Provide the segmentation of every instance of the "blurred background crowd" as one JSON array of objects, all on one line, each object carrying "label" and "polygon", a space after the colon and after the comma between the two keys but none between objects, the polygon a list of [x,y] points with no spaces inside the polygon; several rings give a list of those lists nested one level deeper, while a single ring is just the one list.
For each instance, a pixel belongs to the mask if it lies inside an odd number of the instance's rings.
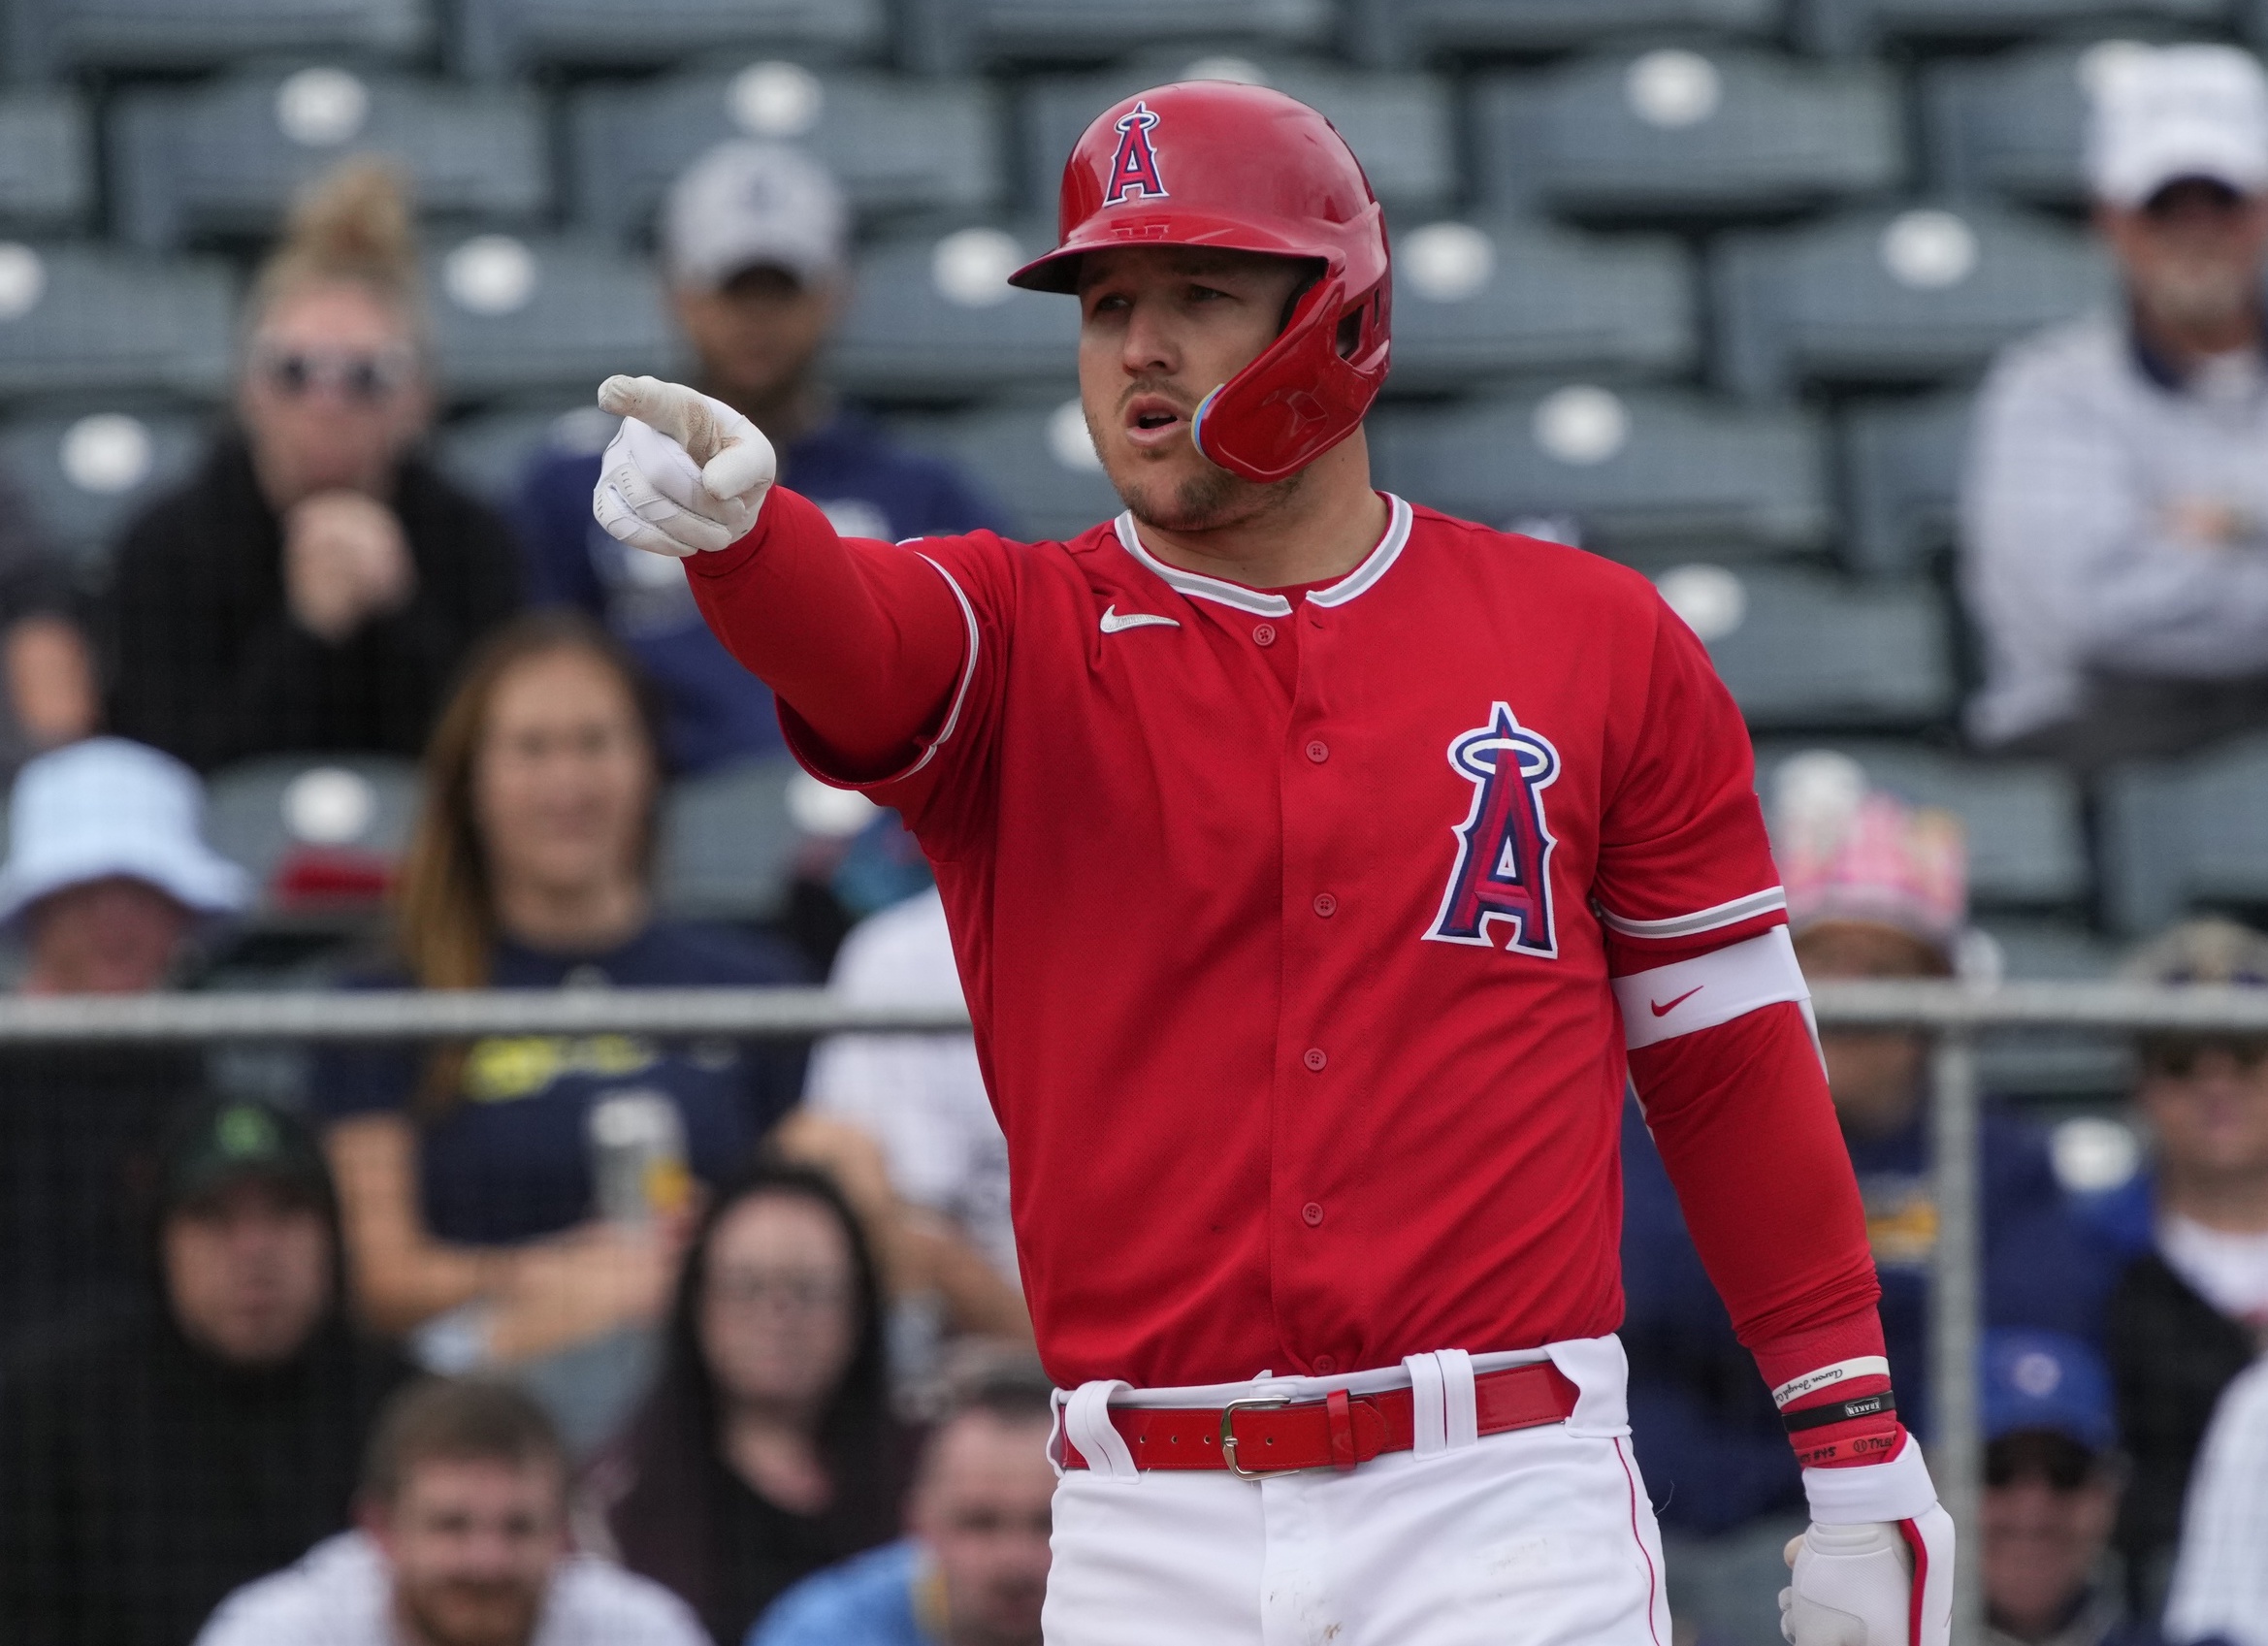
[{"label": "blurred background crowd", "polygon": [[[1087,116],[1139,85],[1187,76],[1267,81],[1331,114],[1370,169],[1396,236],[1396,368],[1370,432],[1379,482],[1418,502],[1597,550],[1643,568],[1706,643],[1749,720],[1800,958],[1812,978],[2137,979],[2267,985],[2268,575],[2268,5],[2237,0],[12,0],[1,69],[0,760],[12,774],[0,897],[14,992],[822,984],[856,1002],[927,1008],[960,998],[940,903],[895,817],[794,774],[765,693],[705,632],[677,564],[623,550],[591,523],[605,372],[666,371],[745,410],[846,533],[1067,535],[1117,512],[1073,399],[1071,316],[1001,282],[1049,238],[1054,172]],[[0,1050],[0,1638],[15,1646],[533,1646],[591,1639],[719,1646],[1035,1646],[1047,1565],[1049,1405],[1019,1291],[1003,1146],[966,1036],[674,1044],[598,1034],[400,1049]],[[2268,1642],[2268,1041],[2005,1033],[1986,1040],[1982,1567],[1996,1643]],[[1702,1274],[1635,1105],[1624,1133],[1632,1411],[1685,1646],[1768,1643],[1801,1488],[1769,1402]],[[1833,1032],[1824,1053],[1869,1217],[1900,1409],[1927,1439],[1932,1201],[1926,1047],[1909,1035]]]}]

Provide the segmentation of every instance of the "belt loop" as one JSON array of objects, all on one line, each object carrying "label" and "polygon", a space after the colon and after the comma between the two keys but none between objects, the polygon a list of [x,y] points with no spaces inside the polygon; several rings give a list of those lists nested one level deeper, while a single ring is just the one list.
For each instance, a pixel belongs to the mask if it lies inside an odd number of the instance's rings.
[{"label": "belt loop", "polygon": [[1134,1480],[1140,1476],[1129,1446],[1110,1420],[1108,1405],[1112,1396],[1131,1387],[1123,1380],[1094,1380],[1082,1384],[1070,1394],[1064,1407],[1061,1426],[1067,1439],[1085,1461],[1091,1475],[1115,1479]]},{"label": "belt loop", "polygon": [[1439,1359],[1432,1352],[1406,1356],[1403,1365],[1411,1381],[1413,1431],[1412,1450],[1415,1455],[1426,1456],[1445,1450],[1446,1440],[1445,1391],[1443,1374]]},{"label": "belt loop", "polygon": [[1444,1404],[1444,1443],[1447,1450],[1475,1445],[1478,1439],[1476,1394],[1471,1355],[1467,1351],[1451,1349],[1436,1352],[1435,1358],[1442,1376]]}]

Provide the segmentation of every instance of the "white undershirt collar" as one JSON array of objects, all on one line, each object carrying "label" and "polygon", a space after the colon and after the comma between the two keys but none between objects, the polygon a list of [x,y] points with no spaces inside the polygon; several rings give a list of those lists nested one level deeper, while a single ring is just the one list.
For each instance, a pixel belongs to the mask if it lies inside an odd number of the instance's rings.
[{"label": "white undershirt collar", "polygon": [[[1118,538],[1131,557],[1178,592],[1189,597],[1206,599],[1255,615],[1281,618],[1292,614],[1292,604],[1281,595],[1248,589],[1237,584],[1175,567],[1157,559],[1143,545],[1131,510],[1122,512],[1114,523]],[[1345,577],[1327,587],[1310,592],[1305,598],[1326,608],[1347,603],[1376,584],[1395,562],[1409,538],[1412,518],[1409,505],[1394,494],[1381,494],[1391,506],[1388,528],[1368,557]]]}]

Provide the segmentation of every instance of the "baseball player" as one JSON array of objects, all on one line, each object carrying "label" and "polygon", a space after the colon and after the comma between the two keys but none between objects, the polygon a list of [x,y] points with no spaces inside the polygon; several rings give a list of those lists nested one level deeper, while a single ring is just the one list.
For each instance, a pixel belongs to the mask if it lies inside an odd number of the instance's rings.
[{"label": "baseball player", "polygon": [[1061,1390],[1053,1453],[1061,1470],[1045,1631],[1052,1646],[1664,1646],[1660,1542],[1628,1438],[1619,1324],[1617,1109],[1634,1078],[1709,1272],[1784,1413],[1814,1510],[1783,1599],[1790,1638],[1806,1646],[1941,1646],[1949,1632],[1952,1530],[1890,1391],[1861,1207],[1829,1101],[1757,802],[1745,728],[1698,642],[1638,574],[1580,552],[1447,518],[1372,489],[1361,421],[1388,370],[1389,262],[1380,210],[1354,155],[1321,115],[1270,89],[1192,82],[1152,89],[1099,115],[1065,167],[1058,247],[1011,277],[1080,304],[1079,377],[1088,429],[1127,511],[1067,542],[1018,544],[987,533],[895,544],[841,538],[813,504],[779,487],[763,436],[728,407],[654,378],[610,378],[600,403],[627,417],[602,465],[596,515],[622,541],[679,557],[716,634],[776,692],[791,745],[813,773],[900,808],[937,869],[988,1085],[1009,1142],[1020,1261],[1043,1356]]}]

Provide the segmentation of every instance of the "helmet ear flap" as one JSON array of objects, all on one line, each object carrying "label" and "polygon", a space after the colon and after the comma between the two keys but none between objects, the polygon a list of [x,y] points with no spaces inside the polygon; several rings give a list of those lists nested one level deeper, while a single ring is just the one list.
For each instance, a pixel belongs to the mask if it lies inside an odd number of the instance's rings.
[{"label": "helmet ear flap", "polygon": [[[1339,442],[1358,426],[1384,376],[1386,349],[1380,287],[1353,306],[1346,302],[1344,277],[1334,273],[1319,281],[1299,300],[1290,323],[1268,350],[1205,398],[1193,419],[1192,435],[1199,451],[1210,461],[1250,482],[1266,485],[1289,476]],[[1342,354],[1340,340],[1348,320],[1355,322],[1355,357]]]}]

